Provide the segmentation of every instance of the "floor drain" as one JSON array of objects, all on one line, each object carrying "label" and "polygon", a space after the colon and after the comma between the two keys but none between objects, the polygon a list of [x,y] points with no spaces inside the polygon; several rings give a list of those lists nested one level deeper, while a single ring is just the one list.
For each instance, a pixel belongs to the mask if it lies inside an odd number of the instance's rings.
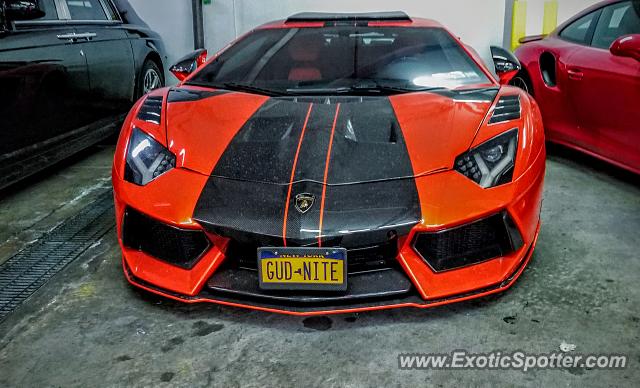
[{"label": "floor drain", "polygon": [[42,236],[37,242],[14,255],[0,266],[0,322],[25,300],[42,286],[52,277],[88,249],[114,226],[114,211],[112,194],[110,190],[99,196],[97,200],[81,210],[79,214],[68,219],[51,231]]}]

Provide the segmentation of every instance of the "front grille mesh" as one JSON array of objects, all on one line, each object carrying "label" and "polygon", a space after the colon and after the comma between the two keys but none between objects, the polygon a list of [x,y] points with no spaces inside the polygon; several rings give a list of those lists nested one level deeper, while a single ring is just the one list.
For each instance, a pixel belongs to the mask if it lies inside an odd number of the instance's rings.
[{"label": "front grille mesh", "polygon": [[490,217],[452,229],[439,232],[418,234],[414,241],[414,248],[435,271],[443,271],[481,262],[496,257],[503,256],[518,249],[522,246],[522,239],[507,213],[500,213]]},{"label": "front grille mesh", "polygon": [[192,268],[200,257],[210,247],[210,243],[203,231],[179,229],[159,222],[131,209],[127,209],[124,216],[123,233],[123,244],[129,248],[139,250],[168,263],[184,268]]}]

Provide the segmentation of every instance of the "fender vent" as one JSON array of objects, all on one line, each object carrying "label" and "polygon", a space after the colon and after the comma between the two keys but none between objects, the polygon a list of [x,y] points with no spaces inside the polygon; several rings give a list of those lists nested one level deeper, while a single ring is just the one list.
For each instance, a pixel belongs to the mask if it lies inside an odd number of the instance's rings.
[{"label": "fender vent", "polygon": [[143,103],[137,115],[137,119],[159,125],[161,121],[161,117],[163,98],[162,96],[149,96]]},{"label": "fender vent", "polygon": [[489,124],[499,123],[519,119],[521,115],[520,97],[517,95],[512,95],[510,96],[501,96],[497,104],[494,111],[490,120],[489,119]]}]

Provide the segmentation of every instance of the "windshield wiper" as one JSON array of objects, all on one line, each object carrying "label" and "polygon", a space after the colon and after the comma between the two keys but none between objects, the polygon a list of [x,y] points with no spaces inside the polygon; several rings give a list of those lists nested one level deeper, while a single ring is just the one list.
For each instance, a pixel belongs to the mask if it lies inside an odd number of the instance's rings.
[{"label": "windshield wiper", "polygon": [[379,93],[383,92],[392,93],[402,93],[421,92],[439,90],[447,89],[443,87],[428,87],[414,86],[409,84],[403,85],[392,85],[372,80],[367,80],[367,81],[355,84],[350,87],[351,91],[359,92],[375,92]]},{"label": "windshield wiper", "polygon": [[209,83],[193,81],[190,81],[185,84],[188,85],[212,88],[228,90],[233,91],[239,91],[252,93],[264,95],[269,96],[282,96],[286,94],[275,90],[258,87],[250,85],[232,82],[229,82],[221,84]]},{"label": "windshield wiper", "polygon": [[343,87],[325,88],[321,87],[313,88],[291,88],[286,90],[289,94],[310,95],[360,95],[364,93],[369,94],[395,94],[446,89],[441,87],[422,87],[398,86],[375,83],[359,83],[354,85]]},{"label": "windshield wiper", "polygon": [[287,93],[301,95],[306,95],[304,94],[313,95],[329,95],[342,94],[347,93],[351,91],[351,87],[316,87],[314,88],[292,88],[286,89]]},{"label": "windshield wiper", "polygon": [[223,88],[229,90],[243,91],[253,93],[260,94],[268,96],[282,96],[286,94],[272,89],[263,88],[255,86],[244,84],[232,82],[228,82],[223,84]]},{"label": "windshield wiper", "polygon": [[337,87],[318,87],[296,88],[289,88],[285,91],[281,91],[245,84],[234,82],[228,82],[220,84],[194,81],[190,81],[185,84],[187,85],[246,92],[275,97],[277,96],[298,95],[359,95],[364,93],[369,94],[394,94],[440,90],[447,89],[443,87],[423,87],[410,84],[393,85],[373,80],[366,80],[349,86]]}]

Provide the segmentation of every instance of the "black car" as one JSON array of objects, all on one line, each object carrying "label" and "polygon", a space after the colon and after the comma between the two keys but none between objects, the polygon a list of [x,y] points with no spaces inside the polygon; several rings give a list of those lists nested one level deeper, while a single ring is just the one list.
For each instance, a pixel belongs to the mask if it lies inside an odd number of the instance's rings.
[{"label": "black car", "polygon": [[0,189],[116,133],[125,113],[138,98],[150,90],[163,86],[166,55],[160,36],[143,25],[129,23],[126,12],[120,13],[113,0],[0,0]]}]

